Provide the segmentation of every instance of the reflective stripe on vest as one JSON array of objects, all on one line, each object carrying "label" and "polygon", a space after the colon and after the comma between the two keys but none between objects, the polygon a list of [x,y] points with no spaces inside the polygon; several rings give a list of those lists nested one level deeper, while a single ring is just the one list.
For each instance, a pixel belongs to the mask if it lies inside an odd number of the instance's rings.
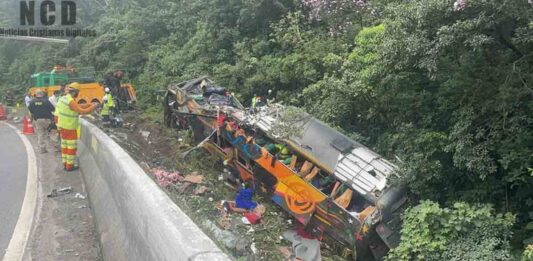
[{"label": "reflective stripe on vest", "polygon": [[67,94],[59,99],[56,108],[58,115],[58,122],[57,126],[64,129],[73,130],[77,129],[79,122],[78,113],[70,109],[69,103],[74,100],[70,94]]}]

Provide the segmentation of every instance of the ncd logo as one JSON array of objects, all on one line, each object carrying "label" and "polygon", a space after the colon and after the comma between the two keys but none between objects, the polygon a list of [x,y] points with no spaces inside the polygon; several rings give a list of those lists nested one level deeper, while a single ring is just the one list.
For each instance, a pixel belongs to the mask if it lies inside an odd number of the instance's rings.
[{"label": "ncd logo", "polygon": [[[39,15],[41,24],[45,26],[48,26],[56,24],[56,10],[60,8],[61,20],[60,25],[74,25],[76,22],[76,3],[73,1],[57,1],[45,0],[40,3]],[[20,1],[20,25],[24,26],[27,25],[35,25],[35,8],[36,6],[35,1]]]}]

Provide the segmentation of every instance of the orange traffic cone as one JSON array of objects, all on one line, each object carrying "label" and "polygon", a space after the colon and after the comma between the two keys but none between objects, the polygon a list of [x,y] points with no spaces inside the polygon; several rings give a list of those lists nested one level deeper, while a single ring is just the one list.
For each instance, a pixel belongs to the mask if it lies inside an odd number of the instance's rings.
[{"label": "orange traffic cone", "polygon": [[31,135],[34,134],[34,129],[31,122],[27,116],[24,116],[23,121],[23,134],[27,135]]},{"label": "orange traffic cone", "polygon": [[0,120],[7,120],[7,114],[6,109],[0,102]]}]

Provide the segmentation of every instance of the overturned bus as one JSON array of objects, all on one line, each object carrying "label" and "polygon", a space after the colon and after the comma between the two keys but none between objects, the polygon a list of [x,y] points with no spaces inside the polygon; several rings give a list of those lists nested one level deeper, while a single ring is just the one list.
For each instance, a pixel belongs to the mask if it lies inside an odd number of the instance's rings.
[{"label": "overturned bus", "polygon": [[165,122],[167,126],[180,129],[192,129],[195,141],[208,151],[233,164],[243,180],[250,180],[270,193],[272,200],[306,227],[306,230],[316,235],[328,235],[346,246],[354,260],[381,260],[389,250],[399,244],[401,222],[400,215],[406,203],[406,197],[402,188],[391,185],[390,178],[397,175],[395,166],[366,147],[352,140],[310,115],[303,113],[291,125],[299,130],[296,136],[283,137],[271,129],[277,127],[283,112],[287,108],[278,104],[267,104],[257,109],[246,108],[223,88],[214,86],[210,80],[205,77],[170,86],[164,100]]}]

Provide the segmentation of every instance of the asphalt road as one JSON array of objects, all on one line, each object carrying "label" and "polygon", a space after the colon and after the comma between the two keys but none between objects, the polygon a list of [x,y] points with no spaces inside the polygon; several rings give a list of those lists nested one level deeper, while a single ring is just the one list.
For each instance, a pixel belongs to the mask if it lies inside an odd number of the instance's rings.
[{"label": "asphalt road", "polygon": [[26,182],[28,170],[27,157],[26,150],[22,141],[14,130],[4,123],[0,122],[0,260],[4,255],[7,247],[10,241],[20,213],[25,194]]}]

